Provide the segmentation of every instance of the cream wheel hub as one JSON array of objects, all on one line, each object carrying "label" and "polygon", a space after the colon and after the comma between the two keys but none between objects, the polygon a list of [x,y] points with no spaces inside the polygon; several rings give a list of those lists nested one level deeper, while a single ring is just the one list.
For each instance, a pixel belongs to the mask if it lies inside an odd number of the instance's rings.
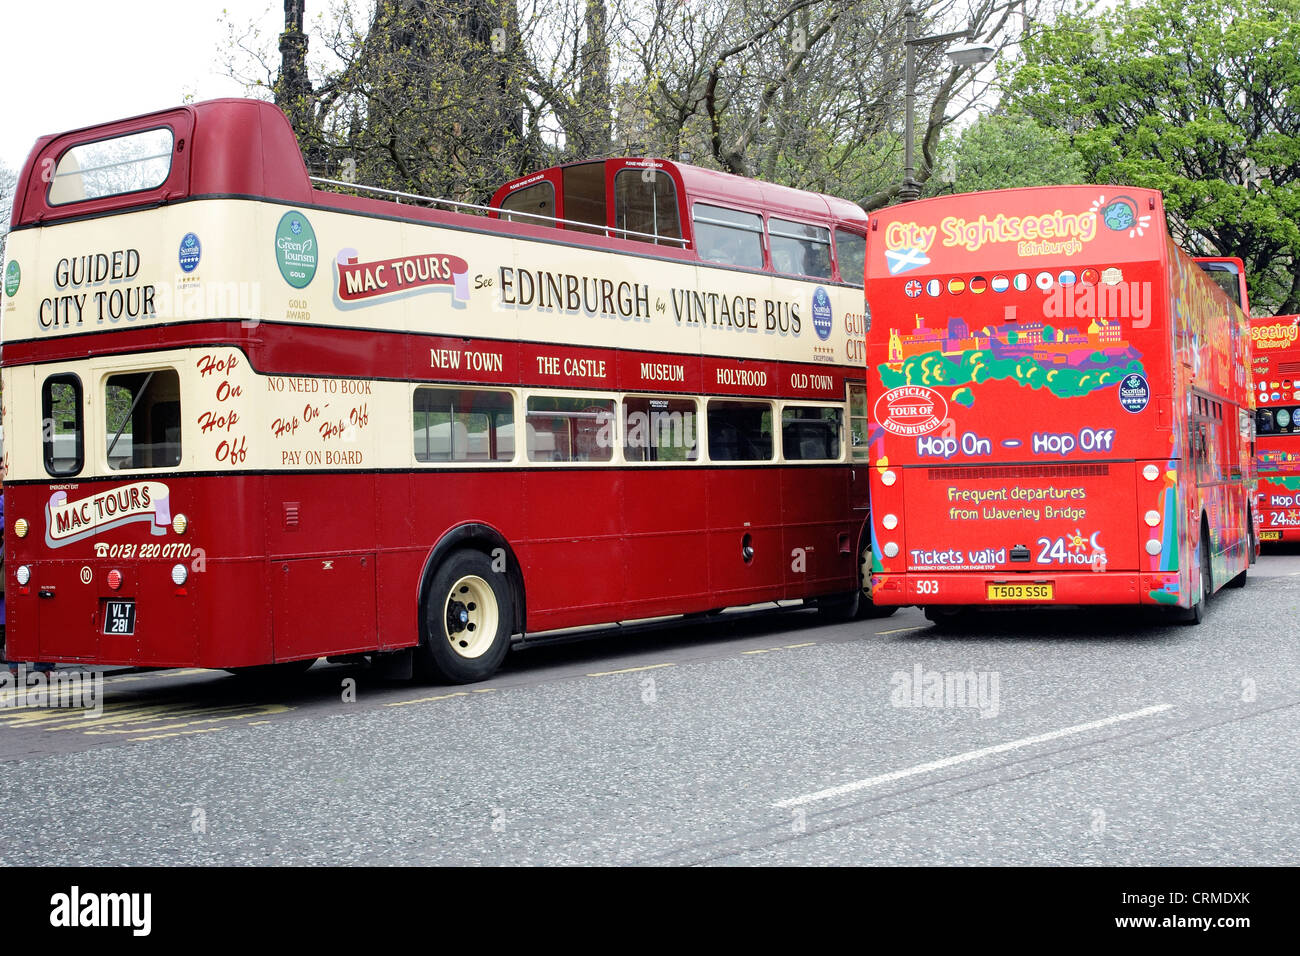
[{"label": "cream wheel hub", "polygon": [[454,652],[464,658],[477,658],[487,651],[494,641],[498,627],[498,608],[496,598],[489,583],[477,575],[466,575],[455,582],[444,601],[444,634]]}]

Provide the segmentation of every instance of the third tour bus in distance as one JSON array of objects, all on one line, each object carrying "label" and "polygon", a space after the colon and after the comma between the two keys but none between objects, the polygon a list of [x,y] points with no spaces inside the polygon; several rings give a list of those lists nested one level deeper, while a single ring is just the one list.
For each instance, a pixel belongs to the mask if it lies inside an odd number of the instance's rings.
[{"label": "third tour bus in distance", "polygon": [[1257,509],[1259,524],[1259,537],[1262,542],[1300,541],[1300,315],[1279,315],[1273,318],[1252,318],[1253,375],[1256,389],[1256,425]]},{"label": "third tour bus in distance", "polygon": [[867,505],[862,271],[867,217],[854,203],[662,160],[621,158],[566,164],[504,185],[489,209],[310,178],[287,118],[269,103],[223,99],[41,138],[20,177],[4,276],[3,409],[9,652],[14,659],[211,668],[306,667],[319,657],[379,656],[395,673],[420,668],[458,682],[490,676],[519,636],[778,601],[809,602],[838,615],[860,610]]},{"label": "third tour bus in distance", "polygon": [[916,604],[937,622],[970,605],[1164,605],[1175,618],[1199,622],[1206,601],[1219,587],[1243,585],[1255,551],[1251,498],[1253,394],[1248,378],[1249,332],[1246,315],[1168,236],[1159,192],[1108,185],[1016,189],[937,198],[891,207],[871,219],[867,255],[869,443],[872,468],[872,586],[876,605]]}]

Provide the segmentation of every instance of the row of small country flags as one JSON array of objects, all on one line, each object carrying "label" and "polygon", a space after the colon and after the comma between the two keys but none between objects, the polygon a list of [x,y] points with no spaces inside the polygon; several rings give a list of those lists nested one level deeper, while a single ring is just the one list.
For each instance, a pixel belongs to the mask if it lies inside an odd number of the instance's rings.
[{"label": "row of small country flags", "polygon": [[[1021,291],[1028,291],[1031,281],[1028,273],[1020,272],[1011,277],[1001,274],[988,277],[977,275],[968,280],[960,277],[954,277],[944,280],[933,278],[924,283],[916,279],[909,280],[904,287],[905,294],[914,299],[924,293],[932,297],[939,297],[946,289],[949,294],[958,295],[968,290],[974,294],[981,294],[989,289],[1000,294],[1011,288]],[[1067,286],[1076,284],[1095,285],[1101,278],[1098,269],[1088,268],[1078,274],[1068,269],[1055,274],[1047,271],[1040,271],[1032,281],[1040,290],[1047,291],[1057,284]]]}]

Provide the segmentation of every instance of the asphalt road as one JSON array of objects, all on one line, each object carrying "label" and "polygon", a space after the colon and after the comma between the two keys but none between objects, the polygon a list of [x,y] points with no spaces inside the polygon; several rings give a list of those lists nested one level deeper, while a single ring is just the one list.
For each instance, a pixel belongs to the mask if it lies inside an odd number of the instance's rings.
[{"label": "asphalt road", "polygon": [[357,666],[319,664],[295,684],[260,691],[219,672],[167,671],[109,676],[102,715],[88,718],[67,710],[0,708],[0,864],[464,864],[1296,864],[1300,854],[1300,551],[1262,556],[1245,590],[1221,592],[1201,627],[1168,625],[1116,612],[996,613],[949,632],[936,631],[912,608],[882,620],[829,625],[807,610],[746,614],[513,652],[499,676],[484,685],[451,687],[378,680]]}]

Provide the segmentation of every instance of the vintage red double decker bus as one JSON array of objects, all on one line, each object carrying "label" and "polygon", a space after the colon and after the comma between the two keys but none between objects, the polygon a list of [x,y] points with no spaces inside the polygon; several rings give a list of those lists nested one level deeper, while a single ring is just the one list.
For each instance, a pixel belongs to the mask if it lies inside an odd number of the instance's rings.
[{"label": "vintage red double decker bus", "polygon": [[1245,313],[1168,236],[1159,192],[1121,187],[1071,186],[1016,189],[938,198],[896,206],[871,217],[865,286],[871,318],[868,340],[874,598],[877,604],[920,604],[932,619],[944,621],[970,605],[1152,605],[1169,607],[1172,615],[1199,622],[1206,599],[1224,585],[1240,586],[1255,552],[1251,495],[1253,395],[1248,375],[1250,333]]},{"label": "vintage red double decker bus", "polygon": [[237,669],[360,654],[413,653],[414,662],[457,682],[487,677],[521,635],[775,601],[810,601],[843,613],[859,603],[866,503],[862,285],[866,215],[852,203],[657,159],[613,159],[563,165],[508,184],[485,209],[326,181],[313,184],[285,116],[268,103],[226,99],[41,138],[21,173],[5,270],[3,395],[9,652],[14,659]]},{"label": "vintage red double decker bus", "polygon": [[1256,462],[1257,478],[1256,503],[1259,525],[1259,537],[1262,542],[1300,541],[1300,315],[1280,315],[1270,318],[1251,318],[1251,335],[1253,358],[1253,375],[1256,391]]}]

